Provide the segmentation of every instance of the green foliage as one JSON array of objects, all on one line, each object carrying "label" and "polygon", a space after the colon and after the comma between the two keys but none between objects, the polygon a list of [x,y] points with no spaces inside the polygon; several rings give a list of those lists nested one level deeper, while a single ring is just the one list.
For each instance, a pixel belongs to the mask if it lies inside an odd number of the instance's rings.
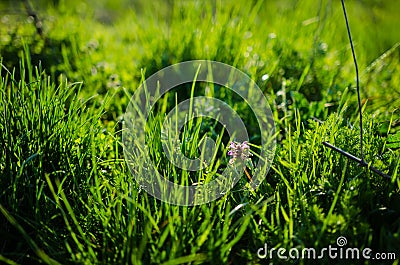
[{"label": "green foliage", "polygon": [[[42,1],[31,1],[43,26],[43,36],[38,35],[23,6],[3,1],[0,6],[7,13],[0,21],[0,52],[2,60],[0,87],[0,217],[0,261],[7,263],[92,264],[265,264],[257,256],[257,250],[266,243],[271,248],[325,247],[334,244],[338,236],[345,236],[350,246],[400,254],[400,182],[398,177],[400,165],[400,92],[398,18],[396,1],[349,1],[348,10],[360,67],[362,96],[364,100],[364,159],[393,178],[386,180],[324,146],[321,142],[326,141],[359,157],[359,137],[357,99],[354,88],[354,72],[340,4],[332,1],[216,1],[212,3],[197,1]],[[136,182],[125,164],[121,142],[123,115],[131,95],[144,79],[167,65],[191,59],[210,59],[230,64],[245,72],[260,86],[271,105],[278,134],[276,155],[266,179],[255,191],[244,189],[246,176],[220,199],[204,205],[189,207],[174,206],[159,201],[147,194]],[[148,119],[146,134],[150,156],[160,173],[172,181],[188,184],[207,182],[217,177],[228,164],[227,147],[231,139],[215,120],[200,118],[190,120],[178,134],[180,148],[187,157],[199,157],[204,136],[210,136],[217,144],[216,160],[205,170],[187,172],[174,166],[163,153],[161,131],[166,114],[181,101],[192,96],[205,95],[221,99],[234,108],[245,121],[249,133],[254,163],[257,158],[260,135],[254,115],[242,99],[222,86],[199,83],[195,86],[182,85],[161,98]],[[319,261],[329,265],[330,259]],[[295,264],[308,262],[291,260]],[[283,262],[275,257],[273,263]]]},{"label": "green foliage", "polygon": [[387,143],[388,141],[387,147],[392,148],[399,148],[400,146],[400,132],[395,133],[397,134],[392,134],[388,136]]}]

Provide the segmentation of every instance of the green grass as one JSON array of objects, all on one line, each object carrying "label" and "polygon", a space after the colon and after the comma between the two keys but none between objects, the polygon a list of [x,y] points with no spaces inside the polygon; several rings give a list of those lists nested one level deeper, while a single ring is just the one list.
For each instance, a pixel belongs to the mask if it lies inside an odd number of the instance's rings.
[{"label": "green grass", "polygon": [[[364,149],[366,161],[391,176],[391,180],[384,179],[322,145],[325,140],[359,157],[358,119],[354,70],[340,1],[238,1],[234,4],[227,1],[217,1],[213,4],[199,1],[42,1],[31,3],[43,24],[43,37],[38,36],[33,24],[26,16],[24,6],[5,1],[1,2],[0,39],[1,68],[0,95],[0,261],[7,264],[266,264],[266,260],[257,258],[257,251],[267,243],[269,248],[321,248],[335,244],[338,236],[346,236],[349,247],[368,248],[381,252],[394,252],[400,258],[400,169],[400,50],[398,29],[400,4],[395,1],[350,1],[346,3],[360,68],[362,97],[364,102]],[[234,188],[215,201],[191,207],[175,206],[159,201],[148,194],[135,181],[124,159],[122,136],[125,110],[132,95],[145,78],[169,65],[191,59],[209,59],[229,64],[248,74],[260,87],[271,106],[277,131],[277,148],[274,160],[264,182],[254,191],[242,188],[248,182],[245,174]],[[260,133],[250,108],[234,93],[222,87],[196,83],[178,87],[162,97],[150,115],[146,135],[150,157],[160,173],[177,183],[207,182],[217,177],[228,165],[227,148],[231,139],[219,124],[209,118],[195,118],[178,133],[181,147],[186,157],[199,157],[202,140],[206,135],[217,142],[216,158],[209,169],[191,172],[174,167],[163,152],[161,132],[165,116],[181,101],[195,96],[206,95],[221,99],[235,109],[245,122],[254,154],[253,163],[257,158]],[[310,260],[290,260],[294,264],[310,264]],[[141,168],[144,162],[138,160],[134,166]],[[274,264],[282,263],[275,254]],[[393,259],[384,264],[398,264]],[[349,265],[353,261],[338,261]],[[318,262],[329,264],[329,259]]]}]

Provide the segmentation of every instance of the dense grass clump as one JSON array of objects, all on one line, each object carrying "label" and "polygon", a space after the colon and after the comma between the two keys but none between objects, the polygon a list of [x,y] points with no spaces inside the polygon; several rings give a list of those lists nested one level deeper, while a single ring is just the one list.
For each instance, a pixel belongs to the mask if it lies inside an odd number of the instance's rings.
[{"label": "dense grass clump", "polygon": [[[359,136],[357,98],[354,87],[354,72],[340,3],[336,1],[217,1],[210,3],[199,1],[32,1],[29,17],[26,5],[3,1],[0,6],[4,15],[0,21],[0,222],[0,262],[8,264],[247,264],[283,263],[275,253],[273,258],[260,259],[256,252],[267,244],[269,248],[301,249],[314,247],[318,250],[335,244],[338,237],[347,237],[347,246],[361,249],[369,247],[375,252],[395,253],[397,260],[386,261],[397,264],[400,254],[400,89],[400,39],[397,32],[399,3],[395,1],[349,1],[348,8],[360,69],[364,119],[363,123],[365,160],[392,177],[385,179],[324,146],[321,142],[326,141],[359,157]],[[215,201],[191,207],[171,205],[153,198],[135,180],[124,159],[122,136],[125,109],[137,87],[152,74],[171,64],[194,59],[209,59],[229,64],[246,73],[260,87],[271,106],[277,133],[275,157],[264,182],[255,190],[248,189],[246,175],[242,177],[234,188]],[[260,132],[251,109],[237,94],[221,86],[205,83],[181,85],[162,97],[152,110],[145,130],[149,156],[160,174],[176,183],[202,183],[218,177],[229,165],[228,148],[231,138],[217,120],[203,117],[190,120],[176,134],[179,139],[179,148],[187,157],[197,158],[205,135],[216,141],[215,159],[207,169],[192,172],[176,168],[164,153],[162,128],[165,117],[180,102],[198,95],[221,99],[234,109],[243,120],[249,133],[253,163],[259,159]],[[351,264],[354,260],[331,260],[326,258],[317,262]],[[309,264],[310,260],[293,259],[285,261],[294,264]],[[133,161],[139,169],[143,161]],[[356,262],[369,264],[361,259]]]}]

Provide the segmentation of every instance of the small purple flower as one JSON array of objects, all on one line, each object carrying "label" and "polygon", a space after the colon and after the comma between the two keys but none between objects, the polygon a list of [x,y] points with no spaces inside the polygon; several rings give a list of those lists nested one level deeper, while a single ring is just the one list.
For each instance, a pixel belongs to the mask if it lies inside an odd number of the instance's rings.
[{"label": "small purple flower", "polygon": [[236,160],[238,158],[242,161],[240,162],[245,162],[252,155],[250,152],[250,146],[249,146],[247,141],[242,142],[244,143],[232,142],[230,143],[229,150],[227,154],[232,157],[231,158],[228,164],[233,164]]}]

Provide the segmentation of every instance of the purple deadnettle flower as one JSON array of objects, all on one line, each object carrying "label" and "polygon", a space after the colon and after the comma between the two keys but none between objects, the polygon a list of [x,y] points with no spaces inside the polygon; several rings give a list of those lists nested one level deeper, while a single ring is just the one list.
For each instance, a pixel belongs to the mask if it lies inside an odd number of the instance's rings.
[{"label": "purple deadnettle flower", "polygon": [[244,143],[232,142],[230,144],[228,154],[231,158],[229,162],[229,164],[233,164],[236,160],[236,159],[240,159],[241,162],[245,162],[252,155],[250,152],[250,146],[249,146],[247,141],[242,142]]}]

